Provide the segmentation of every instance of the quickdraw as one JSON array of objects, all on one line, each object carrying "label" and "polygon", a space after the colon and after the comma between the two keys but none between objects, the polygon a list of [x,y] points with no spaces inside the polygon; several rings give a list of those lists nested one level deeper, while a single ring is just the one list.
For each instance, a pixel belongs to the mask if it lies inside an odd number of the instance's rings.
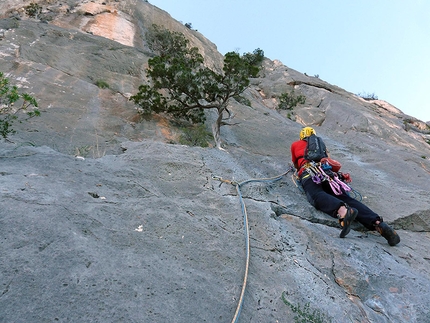
[{"label": "quickdraw", "polygon": [[321,184],[322,182],[327,181],[335,195],[339,195],[351,191],[351,188],[347,184],[340,180],[338,174],[330,171],[330,166],[328,167],[324,164],[314,162],[310,162],[305,165],[305,169],[311,177],[312,181],[317,184]]}]

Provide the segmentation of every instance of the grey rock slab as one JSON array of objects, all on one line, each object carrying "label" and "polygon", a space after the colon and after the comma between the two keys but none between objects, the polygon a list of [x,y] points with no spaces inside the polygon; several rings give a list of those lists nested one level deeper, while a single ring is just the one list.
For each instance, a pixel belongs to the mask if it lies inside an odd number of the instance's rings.
[{"label": "grey rock slab", "polygon": [[[191,148],[151,141],[124,144],[125,154],[105,156],[99,159],[83,159],[61,154],[46,147],[19,147],[9,144],[1,144],[2,187],[1,232],[1,321],[102,321],[107,322],[151,320],[155,322],[174,321],[229,321],[234,313],[244,274],[244,242],[242,216],[238,198],[233,186],[212,180],[212,174],[225,174],[226,179],[236,174],[240,179],[251,178],[242,168],[242,160],[234,154],[212,149]],[[338,239],[339,230],[334,226],[314,223],[295,214],[275,213],[271,206],[281,204],[278,197],[284,192],[284,201],[290,201],[290,210],[306,212],[306,201],[297,201],[297,190],[286,178],[273,183],[251,183],[243,186],[243,195],[249,214],[251,253],[251,261],[242,319],[256,322],[269,318],[282,321],[291,314],[281,295],[296,305],[309,303],[337,322],[365,317],[386,323],[407,318],[417,322],[425,314],[430,284],[425,252],[428,239],[427,234],[398,230],[403,240],[398,247],[392,248],[377,234],[353,230],[346,239]],[[347,312],[340,304],[349,304]]]}]

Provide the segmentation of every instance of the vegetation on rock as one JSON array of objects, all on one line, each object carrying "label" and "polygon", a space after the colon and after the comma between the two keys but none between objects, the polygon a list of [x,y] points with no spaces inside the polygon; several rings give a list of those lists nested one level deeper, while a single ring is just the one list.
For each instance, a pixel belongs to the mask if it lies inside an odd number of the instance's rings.
[{"label": "vegetation on rock", "polygon": [[294,321],[297,323],[327,323],[332,322],[332,319],[318,309],[311,310],[310,303],[306,303],[302,308],[299,303],[298,305],[294,305],[286,299],[286,292],[282,292],[281,298],[284,303],[289,306],[293,313],[295,313]]},{"label": "vegetation on rock", "polygon": [[[17,85],[10,85],[8,77],[7,79],[1,71],[0,73],[0,135],[5,139],[11,134],[17,133],[12,127],[14,121],[23,122],[19,118],[21,112],[25,112],[25,115],[29,118],[41,115],[37,108],[38,106],[36,99],[27,93],[19,93]],[[16,106],[17,101],[21,105]]]},{"label": "vegetation on rock", "polygon": [[97,80],[95,84],[97,86],[102,89],[105,89],[110,88],[109,84],[106,82],[102,80]]},{"label": "vegetation on rock", "polygon": [[356,94],[363,99],[367,101],[376,100],[378,100],[378,96],[374,93],[368,93],[365,92],[361,93]]},{"label": "vegetation on rock", "polygon": [[265,54],[261,49],[257,49],[252,53],[247,53],[242,56],[235,52],[230,52],[224,55],[224,64],[222,72],[215,71],[205,66],[203,56],[199,53],[198,48],[189,46],[189,40],[181,33],[172,31],[153,25],[146,35],[149,48],[157,55],[148,61],[148,67],[146,71],[149,82],[140,86],[138,93],[130,98],[139,108],[139,112],[143,114],[160,113],[166,113],[176,118],[190,121],[194,123],[204,123],[206,119],[205,110],[214,108],[217,112],[217,118],[212,128],[216,146],[221,148],[220,131],[221,126],[227,125],[232,116],[228,108],[229,100],[242,94],[249,84],[249,78],[257,76]]},{"label": "vegetation on rock", "polygon": [[27,7],[26,5],[25,10],[28,16],[32,17],[37,19],[38,15],[42,12],[42,8],[39,4],[31,2]]},{"label": "vegetation on rock", "polygon": [[296,95],[294,91],[294,90],[289,93],[288,92],[281,94],[280,98],[280,102],[278,106],[278,109],[283,110],[288,110],[292,109],[298,105],[296,104],[304,104],[306,100],[306,97],[302,95]]},{"label": "vegetation on rock", "polygon": [[191,127],[184,128],[183,133],[180,137],[179,142],[181,144],[192,146],[208,147],[208,140],[209,142],[211,136],[210,132],[207,131],[205,126],[202,124],[198,124],[200,125],[195,125]]}]

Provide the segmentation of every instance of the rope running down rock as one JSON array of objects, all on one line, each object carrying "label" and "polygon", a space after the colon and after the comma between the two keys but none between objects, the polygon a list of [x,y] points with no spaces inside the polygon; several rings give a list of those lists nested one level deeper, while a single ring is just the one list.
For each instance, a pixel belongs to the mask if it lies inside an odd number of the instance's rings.
[{"label": "rope running down rock", "polygon": [[231,323],[235,323],[238,321],[242,307],[247,283],[249,266],[250,256],[249,232],[248,217],[245,204],[243,200],[242,194],[240,189],[243,185],[254,182],[271,182],[279,180],[288,173],[294,169],[291,165],[287,172],[277,176],[269,178],[250,179],[242,182],[238,182],[225,179],[218,176],[212,176],[212,179],[220,181],[222,185],[222,183],[227,183],[235,186],[238,194],[242,210],[244,227],[245,239],[246,257],[245,270],[241,293],[237,307],[233,318]]}]

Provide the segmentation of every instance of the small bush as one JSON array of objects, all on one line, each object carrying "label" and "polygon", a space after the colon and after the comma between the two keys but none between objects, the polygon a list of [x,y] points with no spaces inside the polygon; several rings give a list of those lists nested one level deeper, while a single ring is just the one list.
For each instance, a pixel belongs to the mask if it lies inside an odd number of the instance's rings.
[{"label": "small bush", "polygon": [[11,134],[17,133],[12,127],[13,123],[18,120],[21,122],[23,121],[18,118],[22,116],[22,112],[25,112],[27,119],[35,116],[39,116],[41,114],[37,108],[38,106],[36,99],[27,93],[19,93],[16,85],[11,86],[8,79],[0,71],[0,135],[5,139]]},{"label": "small bush", "polygon": [[288,110],[292,109],[298,105],[299,104],[304,104],[306,100],[306,97],[302,95],[296,95],[294,91],[294,90],[289,93],[284,93],[279,97],[280,102],[278,106],[278,109],[283,110]]},{"label": "small bush", "polygon": [[183,133],[180,137],[179,139],[179,143],[184,145],[193,146],[208,147],[210,142],[212,138],[212,134],[211,133],[207,131],[206,127],[203,125],[199,125],[189,128],[184,128]]},{"label": "small bush", "polygon": [[251,101],[248,99],[242,96],[238,95],[236,96],[234,96],[234,98],[237,102],[247,106],[251,107]]},{"label": "small bush", "polygon": [[30,3],[29,5],[25,7],[26,14],[31,17],[37,18],[37,17],[42,11],[42,7],[40,6],[36,3]]},{"label": "small bush", "polygon": [[285,297],[285,292],[283,292],[281,297],[282,301],[297,315],[293,318],[296,323],[327,323],[332,322],[332,319],[328,317],[319,310],[310,310],[310,304],[308,303],[303,306],[303,308],[298,305],[296,306],[289,302]]},{"label": "small bush", "polygon": [[92,147],[87,145],[88,146],[75,147],[75,156],[86,157],[88,156],[90,152],[93,148]]},{"label": "small bush", "polygon": [[365,100],[369,101],[372,100],[378,100],[378,96],[374,93],[369,93],[361,92],[363,93],[358,93],[357,95]]},{"label": "small bush", "polygon": [[109,88],[109,84],[106,82],[102,80],[97,80],[99,81],[96,81],[95,85],[102,89]]}]

